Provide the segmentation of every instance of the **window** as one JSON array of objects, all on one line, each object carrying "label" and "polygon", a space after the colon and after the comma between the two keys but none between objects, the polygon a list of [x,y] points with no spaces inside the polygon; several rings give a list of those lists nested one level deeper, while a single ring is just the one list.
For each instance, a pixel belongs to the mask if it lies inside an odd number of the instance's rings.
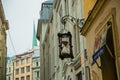
[{"label": "window", "polygon": [[21,77],[21,80],[24,80],[24,77]]},{"label": "window", "polygon": [[21,64],[24,64],[25,62],[23,58],[21,61]]},{"label": "window", "polygon": [[11,72],[11,67],[9,67],[9,72]]},{"label": "window", "polygon": [[8,68],[6,68],[7,72],[9,72]]},{"label": "window", "polygon": [[17,80],[19,80],[19,78],[14,79]]},{"label": "window", "polygon": [[77,74],[77,80],[82,80],[82,72],[81,72]]},{"label": "window", "polygon": [[24,73],[24,68],[25,67],[21,68],[21,73]]},{"label": "window", "polygon": [[19,69],[16,69],[16,75],[19,74]]},{"label": "window", "polygon": [[27,75],[26,78],[26,80],[30,80],[30,75]]},{"label": "window", "polygon": [[26,72],[30,72],[30,66],[27,66],[26,68]]},{"label": "window", "polygon": [[39,77],[40,73],[39,75],[39,71],[37,71],[37,77]]},{"label": "window", "polygon": [[38,66],[38,62],[36,62],[36,66]]},{"label": "window", "polygon": [[20,65],[19,64],[19,61],[16,61],[16,66]]},{"label": "window", "polygon": [[10,75],[8,80],[12,80],[11,79]]},{"label": "window", "polygon": [[30,57],[26,58],[26,62],[29,63],[30,62],[30,58],[28,58]]}]

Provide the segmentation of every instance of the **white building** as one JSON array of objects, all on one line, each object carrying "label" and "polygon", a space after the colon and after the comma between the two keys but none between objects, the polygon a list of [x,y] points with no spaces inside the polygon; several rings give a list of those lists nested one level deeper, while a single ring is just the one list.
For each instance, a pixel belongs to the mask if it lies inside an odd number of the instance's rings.
[{"label": "white building", "polygon": [[40,51],[39,46],[34,46],[34,49],[31,49],[35,52],[34,53],[32,56],[32,80],[40,80]]},{"label": "white building", "polygon": [[9,57],[7,58],[6,71],[6,80],[13,80],[14,78],[14,74],[13,76],[14,72],[13,74],[13,67],[14,69],[13,64],[14,57]]},{"label": "white building", "polygon": [[49,29],[48,22],[49,24],[50,15],[52,8],[53,2],[50,0],[46,0],[48,1],[43,2],[41,8],[40,14],[40,18],[38,22],[37,37],[37,38],[40,42],[40,66],[41,64],[40,69],[40,80],[49,80],[49,76],[51,73],[49,67],[50,69],[49,62],[49,55],[48,57],[49,49],[49,37],[50,39],[49,34],[49,33],[48,29],[49,31],[48,27]]},{"label": "white building", "polygon": [[33,73],[32,77],[33,79],[31,80],[40,80],[40,56],[35,56],[37,57],[33,57],[32,60],[32,75]]},{"label": "white building", "polygon": [[[62,60],[59,57],[59,46],[58,35],[57,35],[63,28],[63,26],[61,22],[61,18],[66,15],[70,15],[70,16],[74,17],[74,19],[84,20],[83,17],[83,4],[82,0],[54,0],[53,3],[52,12],[49,21],[44,25],[43,26],[44,22],[42,22],[42,20],[39,21],[38,26],[38,31],[37,36],[38,34],[38,38],[40,41],[41,45],[40,45],[42,53],[41,51],[41,67],[43,67],[41,71],[41,77],[45,77],[40,79],[45,80],[90,80],[87,78],[86,71],[87,70],[88,70],[86,66],[86,52],[85,39],[84,37],[80,35],[80,28],[84,25],[81,23],[79,23],[79,27],[78,27],[74,24],[73,24],[71,20],[72,18],[67,22],[66,23],[65,28],[71,32],[72,36],[72,43],[73,49],[72,47],[74,58],[75,59],[69,59],[69,58]],[[44,31],[44,35],[43,33]]]},{"label": "white building", "polygon": [[[75,26],[76,25],[72,23],[72,21],[68,20],[70,21],[66,22],[65,28],[69,31],[71,32],[72,36],[72,43],[73,49],[72,47],[74,58],[75,59],[65,59],[63,60],[59,59],[59,49],[58,38],[57,34],[63,29],[63,26],[61,22],[61,18],[66,15],[68,15],[73,16],[71,17],[69,18],[72,19],[72,17],[76,18],[74,19],[84,20],[83,17],[83,4],[82,0],[54,0],[53,4],[53,8],[51,17],[49,23],[50,21],[50,40],[49,45],[50,43],[50,51],[52,51],[48,53],[51,54],[48,56],[51,56],[51,63],[52,61],[51,68],[52,74],[50,79],[53,80],[82,80],[86,80],[86,67],[85,62],[86,64],[85,57],[85,46],[84,37],[80,35],[80,27],[82,27],[83,26],[79,24],[79,27]],[[55,71],[54,69],[55,67]]]}]

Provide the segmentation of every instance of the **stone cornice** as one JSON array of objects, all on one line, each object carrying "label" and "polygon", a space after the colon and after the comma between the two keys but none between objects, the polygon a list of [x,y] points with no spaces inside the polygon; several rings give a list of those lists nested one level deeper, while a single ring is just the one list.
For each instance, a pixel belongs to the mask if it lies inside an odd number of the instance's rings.
[{"label": "stone cornice", "polygon": [[[3,26],[5,30],[8,30],[9,28],[8,20],[5,19],[5,16],[3,6],[1,0],[0,1],[0,17],[2,21],[2,28]],[[0,27],[1,27],[1,26],[0,25]]]},{"label": "stone cornice", "polygon": [[3,22],[5,20],[5,16],[2,3],[1,0],[0,1],[0,16]]},{"label": "stone cornice", "polygon": [[2,23],[3,23],[1,27],[0,25],[0,31],[4,31],[9,29],[9,25],[8,20],[4,20]]},{"label": "stone cornice", "polygon": [[3,26],[5,30],[8,30],[9,28],[9,24],[8,20],[4,20],[3,25],[5,26]]}]

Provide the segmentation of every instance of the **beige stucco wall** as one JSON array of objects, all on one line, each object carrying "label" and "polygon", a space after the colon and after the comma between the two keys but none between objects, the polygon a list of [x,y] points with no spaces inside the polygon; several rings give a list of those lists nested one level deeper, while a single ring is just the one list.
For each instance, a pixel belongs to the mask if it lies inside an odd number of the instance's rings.
[{"label": "beige stucco wall", "polygon": [[8,22],[5,18],[5,16],[2,4],[1,0],[0,1],[0,80],[6,80],[6,59],[7,53],[6,40],[6,30],[8,30],[9,26],[8,27]]},{"label": "beige stucco wall", "polygon": [[5,19],[3,8],[1,1],[0,2],[0,80],[5,80],[6,78],[6,59],[7,53],[6,40],[6,31],[8,28],[8,21],[6,20]]},{"label": "beige stucco wall", "polygon": [[5,44],[6,38],[5,39],[6,36],[5,31],[2,27],[1,29],[2,25],[0,28],[0,68],[1,66],[0,70],[1,74],[0,72],[0,79],[5,79],[5,65],[6,67],[5,63],[6,51],[6,42]]},{"label": "beige stucco wall", "polygon": [[[96,65],[95,63],[93,66],[91,66],[92,60],[93,51],[94,47],[95,35],[97,31],[98,30],[104,26],[109,19],[110,16],[109,15],[114,16],[113,21],[114,26],[113,27],[113,31],[114,35],[113,33],[114,38],[115,50],[116,54],[115,52],[116,60],[116,62],[118,74],[119,77],[120,75],[119,76],[120,69],[119,71],[120,66],[118,62],[120,62],[119,59],[120,61],[120,50],[117,48],[120,48],[120,41],[119,43],[120,38],[120,34],[118,34],[118,33],[120,29],[120,21],[119,23],[120,19],[120,8],[119,4],[120,6],[120,1],[118,0],[108,0],[99,12],[97,16],[94,20],[89,27],[90,27],[88,31],[85,35],[86,35],[87,48],[88,56],[88,63],[90,67],[91,71],[91,76],[92,80],[93,80],[93,78],[92,74],[95,74],[96,75],[96,79],[98,80],[102,80],[101,71]],[[114,15],[114,10],[111,9],[115,8],[116,13],[115,14],[117,15]],[[98,62],[99,64],[99,59]],[[113,12],[113,15],[112,14]]]}]

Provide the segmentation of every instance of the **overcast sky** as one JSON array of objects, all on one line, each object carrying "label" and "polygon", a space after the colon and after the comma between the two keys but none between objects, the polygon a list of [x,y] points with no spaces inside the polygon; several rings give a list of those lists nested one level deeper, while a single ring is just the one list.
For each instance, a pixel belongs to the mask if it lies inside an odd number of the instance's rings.
[{"label": "overcast sky", "polygon": [[10,56],[17,54],[20,54],[32,48],[32,44],[33,30],[33,21],[35,21],[35,25],[37,30],[37,21],[39,18],[39,14],[41,7],[41,3],[47,0],[2,0],[3,5],[6,19],[9,20],[9,26],[10,24],[9,28],[10,26],[9,33],[10,31],[12,41],[16,51],[16,54],[15,52],[10,41],[10,37],[7,30],[7,45],[8,49],[7,51],[7,55]]}]

